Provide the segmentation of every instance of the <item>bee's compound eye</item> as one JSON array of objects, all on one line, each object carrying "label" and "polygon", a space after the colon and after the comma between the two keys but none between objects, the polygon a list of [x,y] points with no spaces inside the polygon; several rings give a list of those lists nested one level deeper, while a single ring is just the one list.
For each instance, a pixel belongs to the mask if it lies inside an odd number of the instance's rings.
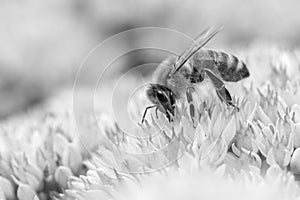
[{"label": "bee's compound eye", "polygon": [[169,101],[168,100],[168,99],[165,94],[160,91],[157,92],[157,97],[159,101],[164,103]]},{"label": "bee's compound eye", "polygon": [[174,93],[170,93],[169,99],[170,98],[171,105],[174,105],[175,103],[175,97]]}]

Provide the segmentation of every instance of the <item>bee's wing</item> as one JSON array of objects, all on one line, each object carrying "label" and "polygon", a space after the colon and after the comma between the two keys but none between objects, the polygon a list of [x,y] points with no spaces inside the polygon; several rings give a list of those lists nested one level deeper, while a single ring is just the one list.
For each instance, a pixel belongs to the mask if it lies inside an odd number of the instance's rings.
[{"label": "bee's wing", "polygon": [[212,32],[211,33],[212,28],[210,27],[209,27],[199,34],[194,40],[193,44],[186,50],[183,53],[179,58],[177,63],[176,64],[177,70],[176,68],[175,73],[183,66],[188,59],[198,51],[214,37],[223,27],[221,27],[218,29]]},{"label": "bee's wing", "polygon": [[176,62],[180,63],[192,52],[199,43],[199,41],[201,38],[205,38],[209,33],[212,29],[212,27],[209,27],[207,28],[195,37],[186,50],[179,56],[178,57],[178,61]]}]

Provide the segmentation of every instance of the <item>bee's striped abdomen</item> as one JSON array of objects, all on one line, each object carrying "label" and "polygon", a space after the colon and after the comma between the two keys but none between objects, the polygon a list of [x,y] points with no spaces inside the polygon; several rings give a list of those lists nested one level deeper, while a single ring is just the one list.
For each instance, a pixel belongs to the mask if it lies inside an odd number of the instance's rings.
[{"label": "bee's striped abdomen", "polygon": [[230,54],[218,51],[214,51],[215,62],[217,69],[220,73],[220,74],[224,81],[232,82],[236,82],[241,80],[244,78],[249,77],[250,74],[248,69],[244,62],[240,60],[236,57]]}]

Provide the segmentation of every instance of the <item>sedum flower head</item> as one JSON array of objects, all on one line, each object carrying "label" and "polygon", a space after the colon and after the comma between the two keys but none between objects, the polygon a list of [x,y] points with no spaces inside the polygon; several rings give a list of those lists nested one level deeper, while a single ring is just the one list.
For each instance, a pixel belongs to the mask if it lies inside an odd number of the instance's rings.
[{"label": "sedum flower head", "polygon": [[[84,164],[89,170],[85,176],[71,177],[68,183],[68,188],[59,196],[64,199],[91,199],[95,198],[112,199],[180,199],[184,198],[195,199],[203,198],[220,199],[300,199],[299,187],[294,178],[299,174],[298,152],[299,142],[299,130],[298,77],[294,74],[299,71],[295,65],[295,58],[287,52],[280,50],[273,49],[274,56],[268,57],[270,60],[260,64],[257,58],[251,56],[250,70],[267,65],[270,69],[266,74],[270,81],[253,76],[237,87],[241,88],[242,93],[240,98],[235,98],[234,102],[239,106],[240,111],[236,112],[222,104],[215,98],[204,98],[200,101],[194,103],[196,111],[191,113],[186,105],[179,105],[175,121],[170,123],[161,114],[158,119],[154,114],[149,116],[143,125],[136,129],[135,137],[129,136],[116,125],[110,122],[102,124],[108,142],[100,146]],[[143,109],[138,105],[130,107],[134,117],[139,116]],[[140,102],[145,102],[142,97]]]},{"label": "sedum flower head", "polygon": [[86,152],[82,148],[71,119],[69,113],[59,114],[61,113],[50,113],[43,116],[40,114],[38,119],[30,116],[28,121],[19,121],[19,119],[12,119],[1,126],[1,131],[0,136],[4,145],[2,147],[0,154],[0,183],[2,194],[6,199],[34,199],[32,198],[46,199],[56,196],[67,187],[68,178],[74,175],[85,174],[85,169],[82,162],[88,157]]},{"label": "sedum flower head", "polygon": [[[1,127],[0,166],[0,197],[4,199],[46,199],[50,198],[63,199],[178,199],[186,198],[195,199],[300,199],[299,181],[300,171],[299,155],[300,141],[299,75],[299,69],[295,63],[297,59],[290,53],[276,48],[270,50],[271,54],[261,61],[259,50],[255,49],[246,54],[252,76],[245,81],[228,86],[232,92],[237,89],[233,102],[240,108],[239,112],[223,104],[214,94],[194,99],[193,103],[195,110],[191,110],[184,102],[176,108],[176,118],[170,123],[161,112],[157,118],[154,112],[149,114],[144,123],[136,126],[130,134],[122,129],[110,116],[100,113],[97,117],[98,122],[94,121],[90,114],[83,115],[80,121],[84,131],[78,136],[69,112],[50,113],[21,123],[19,119],[11,119]],[[144,95],[139,94],[140,100],[130,106],[131,115],[138,122],[147,100]],[[259,69],[265,69],[265,77],[261,77],[264,73],[256,74]],[[86,144],[85,149],[80,143]],[[104,133],[100,137],[99,132]]]}]

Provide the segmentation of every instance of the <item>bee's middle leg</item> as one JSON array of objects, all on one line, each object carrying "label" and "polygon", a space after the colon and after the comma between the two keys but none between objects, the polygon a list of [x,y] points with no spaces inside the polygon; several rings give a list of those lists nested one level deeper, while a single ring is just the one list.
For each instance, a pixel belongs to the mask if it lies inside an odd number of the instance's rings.
[{"label": "bee's middle leg", "polygon": [[231,95],[230,94],[228,90],[227,90],[223,81],[215,75],[209,70],[206,69],[205,71],[207,75],[208,75],[216,89],[216,92],[218,96],[221,101],[226,103],[228,105],[233,107],[238,110],[240,109],[235,105],[233,104]]},{"label": "bee's middle leg", "polygon": [[195,113],[195,107],[193,103],[193,97],[192,95],[195,91],[196,90],[192,87],[188,87],[186,91],[186,95],[189,108],[190,116],[192,120],[192,121],[194,125]]},{"label": "bee's middle leg", "polygon": [[155,111],[156,116],[157,120],[159,118],[158,115],[158,107],[157,105]]}]

